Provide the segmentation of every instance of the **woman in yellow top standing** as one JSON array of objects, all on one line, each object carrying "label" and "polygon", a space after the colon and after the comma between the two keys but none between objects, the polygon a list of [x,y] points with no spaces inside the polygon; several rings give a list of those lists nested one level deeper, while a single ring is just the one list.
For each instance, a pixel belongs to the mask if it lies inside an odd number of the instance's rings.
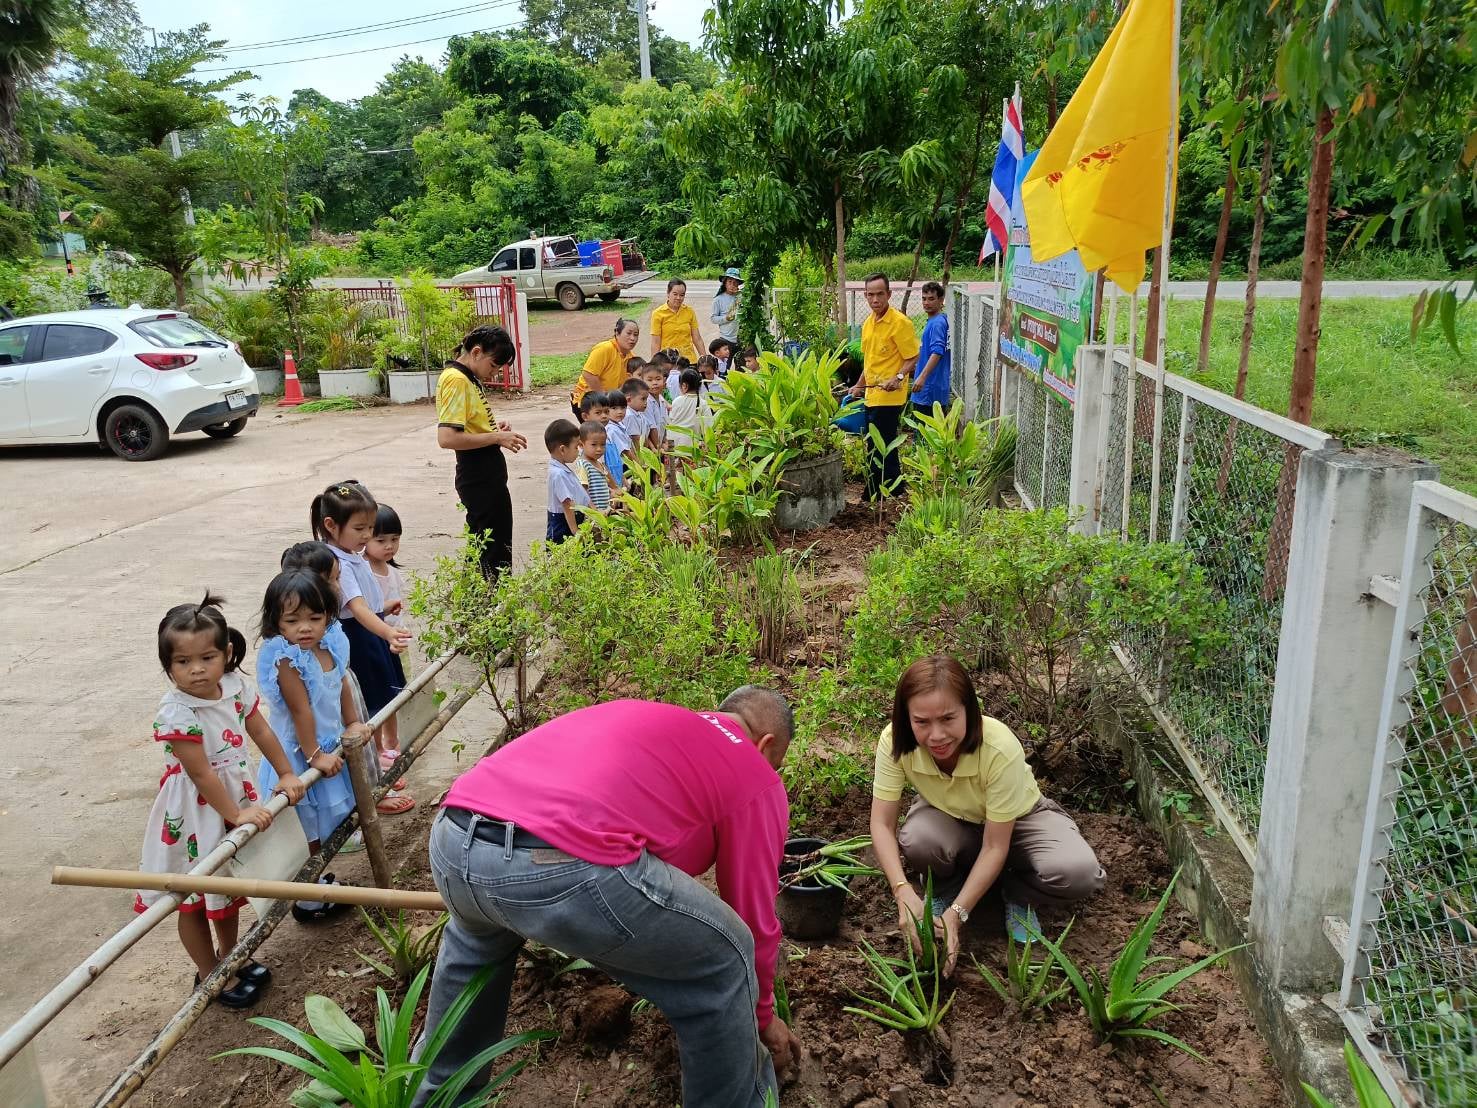
[{"label": "woman in yellow top standing", "polygon": [[651,353],[653,357],[661,350],[674,350],[694,363],[701,354],[706,352],[693,309],[685,304],[686,284],[681,278],[668,281],[666,303],[652,311],[650,326],[653,344]]},{"label": "woman in yellow top standing", "polygon": [[580,403],[585,394],[593,390],[604,392],[619,389],[627,378],[626,366],[639,340],[639,326],[633,319],[619,318],[615,325],[613,337],[598,344],[592,349],[571,394],[571,405],[576,422],[581,422]]},{"label": "woman in yellow top standing", "polygon": [[[1069,905],[1100,891],[1107,876],[1073,820],[1057,802],[1042,797],[1018,739],[1004,723],[982,715],[972,681],[961,663],[950,655],[933,655],[914,662],[898,680],[891,723],[881,732],[876,751],[870,826],[875,854],[899,905],[899,927],[911,935],[911,920],[923,918],[923,902],[904,871],[933,875],[935,917],[945,934],[948,973],[957,959],[960,929],[996,880],[1003,880],[1007,932],[1023,943],[1039,928],[1032,904]],[[905,784],[918,793],[900,830],[897,821]]]},{"label": "woman in yellow top standing", "polygon": [[457,348],[456,357],[446,363],[437,386],[437,445],[456,452],[455,489],[466,510],[468,530],[485,538],[480,561],[484,575],[493,578],[510,568],[512,563],[513,514],[504,449],[516,452],[526,447],[526,439],[505,421],[495,421],[486,396],[486,385],[503,375],[516,356],[513,342],[507,331],[497,326],[480,326],[469,333]]}]

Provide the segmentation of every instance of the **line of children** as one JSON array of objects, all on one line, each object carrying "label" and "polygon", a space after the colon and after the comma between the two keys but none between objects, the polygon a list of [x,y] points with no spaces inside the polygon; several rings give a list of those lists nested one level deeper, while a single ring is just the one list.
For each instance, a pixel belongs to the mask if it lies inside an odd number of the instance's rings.
[{"label": "line of children", "polygon": [[[370,737],[367,721],[406,685],[401,659],[411,635],[400,626],[406,588],[396,562],[402,529],[399,517],[355,481],[331,485],[311,503],[310,520],[316,539],[289,546],[262,602],[255,684],[241,670],[246,654],[246,637],[227,624],[217,596],[171,608],[157,627],[159,661],[172,686],[162,697],[153,730],[166,758],[148,825],[139,869],[155,873],[186,873],[234,828],[249,823],[264,831],[273,821],[260,798],[281,792],[295,806],[312,853],[355,807],[352,786],[338,751],[344,736]],[[236,944],[242,898],[195,894],[184,898],[179,913],[179,938],[197,969],[196,983]],[[269,969],[248,961],[219,997],[227,1007],[250,1008],[272,978]],[[347,907],[300,900],[291,910],[300,923],[320,922]],[[393,717],[374,735],[382,767],[399,756]],[[379,809],[393,815],[414,808],[414,799],[392,791]],[[263,756],[254,782],[244,746],[248,737]],[[142,913],[165,893],[138,891],[133,908]],[[311,767],[322,777],[309,789],[300,778]],[[331,872],[319,881],[334,884]]]},{"label": "line of children", "polygon": [[579,509],[593,507],[592,498],[572,467],[580,453],[580,428],[570,421],[562,418],[548,424],[544,434],[544,441],[550,456],[549,468],[546,539],[553,543],[561,543],[575,534],[583,517]]}]

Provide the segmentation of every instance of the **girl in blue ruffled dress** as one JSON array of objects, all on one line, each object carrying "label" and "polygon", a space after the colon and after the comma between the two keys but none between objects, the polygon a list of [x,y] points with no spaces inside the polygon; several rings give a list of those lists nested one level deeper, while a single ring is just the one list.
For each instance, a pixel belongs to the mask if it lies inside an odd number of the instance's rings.
[{"label": "girl in blue ruffled dress", "polygon": [[[345,678],[348,662],[348,642],[337,630],[338,597],[328,580],[308,569],[291,569],[276,576],[267,588],[260,621],[264,641],[257,655],[257,676],[261,696],[290,763],[299,775],[315,767],[323,776],[296,806],[312,852],[354,808],[353,788],[338,751],[342,736],[368,733]],[[306,923],[325,919],[348,906],[301,901],[293,907],[294,917]],[[276,785],[276,773],[265,760],[259,770],[259,784],[266,794]],[[323,883],[333,883],[333,874],[324,874]]]}]

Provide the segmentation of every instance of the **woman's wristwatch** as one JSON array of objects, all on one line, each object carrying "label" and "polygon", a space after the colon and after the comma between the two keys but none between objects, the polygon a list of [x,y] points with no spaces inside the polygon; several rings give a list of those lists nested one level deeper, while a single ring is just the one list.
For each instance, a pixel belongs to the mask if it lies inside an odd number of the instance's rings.
[{"label": "woman's wristwatch", "polygon": [[948,910],[954,911],[957,915],[961,923],[965,923],[969,920],[970,912],[963,905],[956,901],[949,906]]}]

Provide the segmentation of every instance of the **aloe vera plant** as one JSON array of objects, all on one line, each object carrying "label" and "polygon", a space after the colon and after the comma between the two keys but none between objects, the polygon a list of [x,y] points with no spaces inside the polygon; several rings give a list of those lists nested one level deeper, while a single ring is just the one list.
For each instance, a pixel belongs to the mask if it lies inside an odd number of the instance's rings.
[{"label": "aloe vera plant", "polygon": [[870,836],[862,835],[824,846],[808,854],[789,859],[800,863],[796,870],[780,877],[781,888],[789,888],[813,879],[848,892],[850,878],[858,876],[879,876],[881,871],[862,862],[860,852],[872,846]]},{"label": "aloe vera plant", "polygon": [[[1018,1009],[1022,1014],[1041,1013],[1066,995],[1071,987],[1068,982],[1054,980],[1055,959],[1049,955],[1039,960],[1033,957],[1035,942],[1018,943],[1012,935],[1008,940],[1004,976],[998,975],[988,966],[975,959],[974,964],[984,981],[1007,1003]],[[1070,921],[1055,942],[1059,946],[1064,941],[1072,926]]]},{"label": "aloe vera plant", "polygon": [[1095,1032],[1106,1041],[1121,1038],[1143,1038],[1165,1043],[1203,1061],[1203,1056],[1182,1040],[1148,1024],[1179,1008],[1166,998],[1178,986],[1245,945],[1214,953],[1175,971],[1143,976],[1145,969],[1170,959],[1163,957],[1150,957],[1148,953],[1179,875],[1177,870],[1153,911],[1135,927],[1105,980],[1096,969],[1088,969],[1085,974],[1057,943],[1038,933],[1037,938],[1051,953],[1078,996]]},{"label": "aloe vera plant", "polygon": [[382,961],[359,952],[358,957],[385,976],[400,981],[409,981],[423,968],[434,962],[442,933],[450,917],[445,912],[427,929],[418,933],[413,923],[402,909],[393,917],[383,915],[379,924],[365,909],[359,908],[360,914],[383,952],[386,960]]},{"label": "aloe vera plant", "polygon": [[[383,988],[376,988],[375,1042],[371,1045],[362,1029],[331,999],[314,993],[304,1000],[311,1035],[281,1020],[255,1016],[248,1021],[285,1039],[301,1053],[265,1046],[240,1047],[214,1056],[246,1055],[268,1058],[304,1073],[312,1082],[295,1092],[290,1101],[299,1108],[321,1108],[344,1101],[356,1106],[409,1108],[429,1069],[492,976],[492,966],[479,971],[429,1033],[419,1059],[411,1060],[415,1014],[430,972],[429,965],[417,974],[399,1008],[393,1007]],[[553,1036],[547,1031],[531,1031],[505,1038],[473,1056],[437,1089],[425,1108],[447,1108],[454,1104],[488,1105],[497,1096],[497,1089],[530,1062],[528,1056],[506,1067],[470,1100],[459,1099],[484,1067],[516,1049]]]},{"label": "aloe vera plant", "polygon": [[871,987],[886,999],[853,993],[865,1007],[845,1006],[842,1011],[863,1017],[895,1030],[920,1032],[934,1036],[955,1000],[952,993],[946,997],[943,957],[935,930],[931,876],[923,900],[924,910],[922,918],[914,920],[918,943],[916,953],[912,941],[904,942],[904,959],[890,958],[880,953],[866,940],[861,941],[863,957],[871,973]]}]

